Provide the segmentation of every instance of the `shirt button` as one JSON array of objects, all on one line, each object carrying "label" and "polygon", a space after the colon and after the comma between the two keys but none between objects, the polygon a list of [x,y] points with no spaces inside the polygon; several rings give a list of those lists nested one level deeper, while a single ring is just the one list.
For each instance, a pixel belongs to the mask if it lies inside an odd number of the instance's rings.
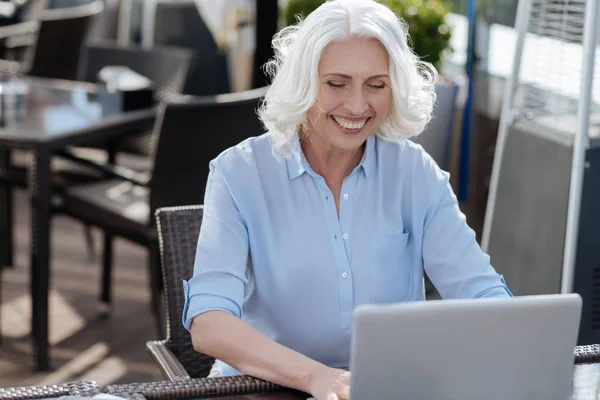
[{"label": "shirt button", "polygon": [[343,272],[342,274],[342,278],[346,279],[348,276],[347,272]]},{"label": "shirt button", "polygon": [[350,197],[349,196],[348,194],[344,194],[343,196],[344,200],[346,200]]},{"label": "shirt button", "polygon": [[343,234],[343,238],[344,240],[348,239],[348,234]]}]

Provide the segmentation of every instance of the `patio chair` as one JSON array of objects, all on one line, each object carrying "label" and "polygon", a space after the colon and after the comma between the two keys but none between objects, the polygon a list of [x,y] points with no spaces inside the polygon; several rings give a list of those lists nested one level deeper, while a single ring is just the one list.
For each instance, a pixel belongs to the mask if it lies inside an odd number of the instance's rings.
[{"label": "patio chair", "polygon": [[[126,66],[140,74],[144,75],[155,83],[158,98],[175,93],[181,93],[188,77],[189,70],[194,60],[194,53],[190,50],[173,47],[156,47],[152,49],[142,49],[138,47],[122,47],[111,41],[99,41],[85,45],[81,55],[81,61],[78,73],[79,80],[95,83],[102,68],[108,65],[117,65]],[[127,153],[122,162],[127,167],[140,172],[148,171],[151,167],[152,150],[156,144],[156,137],[152,135],[152,131],[143,131],[117,144],[115,150]],[[62,161],[53,164],[53,190],[59,193],[71,185],[104,180],[106,175],[93,169],[80,167],[80,165]],[[115,162],[116,153],[107,152],[107,145],[101,143],[69,149],[80,158],[85,158],[98,164]],[[27,166],[23,157],[13,157],[8,185],[24,187],[26,183]],[[90,259],[94,258],[94,247],[90,231],[86,228],[85,235]],[[12,227],[7,234],[12,234]]]},{"label": "patio chair", "polygon": [[27,47],[23,61],[0,60],[0,68],[2,72],[26,74],[34,76],[71,80],[76,80],[80,55],[88,30],[94,18],[102,12],[104,6],[102,0],[97,0],[87,4],[73,7],[56,9],[45,9],[39,13],[39,20],[34,20],[2,27],[0,29],[0,41],[5,42],[14,41],[18,38],[33,38],[33,44]]},{"label": "patio chair", "polygon": [[[171,46],[157,46],[150,49],[146,49],[136,46],[121,46],[113,41],[95,41],[86,45],[83,50],[78,78],[83,81],[97,83],[100,70],[106,66],[115,65],[127,67],[152,81],[155,85],[157,99],[173,93],[182,93],[188,79],[191,69],[195,62],[195,54],[192,50]],[[123,141],[118,145],[117,150],[149,158],[155,145],[155,139],[150,132],[141,132],[140,134]]]},{"label": "patio chair", "polygon": [[85,45],[82,52],[80,69],[78,75],[78,79],[89,82],[98,82],[98,74],[103,67],[110,65],[116,65],[125,66],[146,77],[155,83],[158,94],[167,93],[182,93],[188,77],[188,73],[195,60],[195,53],[191,50],[173,46],[157,46],[147,49],[136,46],[120,46],[115,41],[93,41]]},{"label": "patio chair", "polygon": [[68,152],[63,152],[63,156],[90,166],[112,175],[117,179],[97,183],[78,185],[66,190],[63,195],[62,212],[90,225],[99,227],[104,233],[103,271],[100,301],[108,311],[111,300],[112,259],[112,243],[115,236],[122,237],[144,246],[149,250],[149,268],[152,299],[152,310],[157,318],[159,331],[163,331],[160,319],[160,294],[162,286],[160,282],[158,242],[154,221],[151,217],[156,209],[167,206],[198,204],[203,201],[209,162],[221,152],[245,139],[262,133],[262,127],[256,113],[256,108],[267,88],[262,88],[249,91],[201,98],[189,96],[179,96],[166,102],[161,106],[155,127],[158,143],[150,176],[146,177],[122,167],[99,166],[76,157]]},{"label": "patio chair", "polygon": [[57,398],[63,396],[92,397],[101,393],[101,390],[96,382],[88,381],[73,382],[55,385],[39,386],[28,386],[18,387],[0,388],[0,400],[30,400],[52,398]]},{"label": "patio chair", "polygon": [[181,319],[184,303],[184,294],[181,279],[189,279],[192,275],[198,237],[203,217],[203,205],[192,205],[187,206],[158,208],[155,213],[157,231],[160,246],[161,266],[163,277],[163,286],[166,311],[166,336],[164,340],[147,342],[146,346],[166,378],[172,382],[157,382],[107,386],[106,392],[112,394],[137,393],[173,399],[185,391],[189,397],[201,397],[217,393],[224,395],[264,392],[282,390],[280,386],[249,376],[207,378],[214,361],[212,357],[194,351],[189,332],[183,327]]},{"label": "patio chair", "polygon": [[[32,21],[37,21],[41,18],[42,13],[48,6],[49,0],[25,0],[24,3],[16,0],[10,2],[16,6],[14,13],[4,26],[13,26]],[[34,31],[23,35],[18,35],[2,38],[0,48],[0,58],[4,58],[16,61],[21,61],[24,59],[27,49],[35,43],[36,35]]]},{"label": "patio chair", "polygon": [[251,396],[255,394],[264,394],[276,392],[272,397],[268,395],[264,398],[275,399],[306,399],[309,395],[293,390],[284,388],[278,385],[256,378],[247,375],[222,377],[189,379],[174,381],[164,381],[109,385],[105,389],[105,393],[131,400],[183,400],[213,398],[217,396],[221,399],[226,399],[239,400],[262,399],[262,396]]},{"label": "patio chair", "polygon": [[173,381],[194,378],[207,377],[214,361],[212,357],[198,353],[193,348],[189,332],[184,328],[181,319],[184,303],[184,295],[182,279],[189,279],[192,275],[198,237],[200,230],[203,214],[203,208],[200,204],[191,206],[158,208],[155,215],[160,249],[164,296],[166,310],[166,339],[159,341],[149,341],[146,345],[162,372],[168,379]]},{"label": "patio chair", "polygon": [[575,354],[575,361],[574,359],[575,364],[592,363],[600,363],[600,345],[595,344],[593,345],[586,345],[576,346],[574,354]]}]

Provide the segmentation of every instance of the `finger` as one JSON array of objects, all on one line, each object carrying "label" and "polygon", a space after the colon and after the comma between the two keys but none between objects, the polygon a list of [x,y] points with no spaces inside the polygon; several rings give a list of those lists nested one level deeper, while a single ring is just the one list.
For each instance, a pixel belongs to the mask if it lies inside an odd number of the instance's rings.
[{"label": "finger", "polygon": [[327,400],[340,400],[338,396],[334,393],[329,393],[327,396]]},{"label": "finger", "polygon": [[339,385],[339,386],[335,388],[335,393],[339,399],[343,399],[346,400],[350,398],[350,386],[348,385]]},{"label": "finger", "polygon": [[342,374],[341,374],[339,378],[339,379],[342,383],[347,384],[349,385],[350,383],[351,376],[350,372],[346,372]]}]

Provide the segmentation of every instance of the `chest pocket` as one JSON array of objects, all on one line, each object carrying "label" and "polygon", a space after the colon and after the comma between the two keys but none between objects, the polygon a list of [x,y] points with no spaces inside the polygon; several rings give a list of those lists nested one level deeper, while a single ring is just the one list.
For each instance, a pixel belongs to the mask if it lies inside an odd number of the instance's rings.
[{"label": "chest pocket", "polygon": [[369,278],[370,276],[370,298],[373,303],[386,303],[405,301],[409,295],[412,284],[412,270],[410,253],[408,244],[410,235],[408,231],[390,232],[373,231],[371,234],[370,247],[371,252]]}]

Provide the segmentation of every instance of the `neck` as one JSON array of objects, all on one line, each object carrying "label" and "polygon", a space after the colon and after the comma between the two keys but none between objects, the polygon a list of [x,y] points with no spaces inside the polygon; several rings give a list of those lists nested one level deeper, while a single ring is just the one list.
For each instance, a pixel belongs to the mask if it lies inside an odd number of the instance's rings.
[{"label": "neck", "polygon": [[300,141],[302,149],[308,163],[315,172],[323,177],[328,185],[337,185],[341,184],[344,178],[349,175],[360,162],[365,148],[364,144],[360,147],[354,150],[348,151],[339,150],[330,145],[318,144],[310,136],[306,136]]}]

